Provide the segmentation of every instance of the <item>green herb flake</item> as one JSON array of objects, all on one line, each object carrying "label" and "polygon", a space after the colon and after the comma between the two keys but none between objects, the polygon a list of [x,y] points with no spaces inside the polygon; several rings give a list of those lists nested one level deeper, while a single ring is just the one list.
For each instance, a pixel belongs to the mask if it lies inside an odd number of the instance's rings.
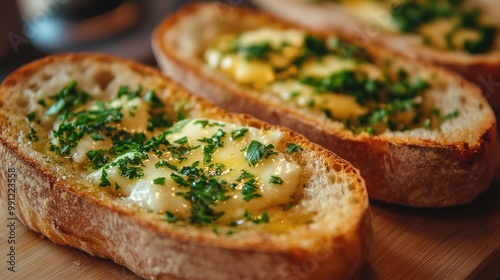
[{"label": "green herb flake", "polygon": [[254,175],[250,173],[245,170],[241,170],[242,173],[241,174],[236,180],[237,182],[241,182],[244,179],[251,179],[255,178],[255,175]]},{"label": "green herb flake", "polygon": [[[471,9],[465,6],[462,0],[449,0],[447,1],[440,1],[436,3],[431,3],[428,1],[405,1],[391,7],[391,14],[394,22],[401,32],[418,33],[419,28],[436,20],[447,19],[455,23],[453,29],[444,35],[447,44],[447,48],[451,50],[462,49],[471,54],[479,54],[488,52],[494,44],[495,38],[498,31],[496,27],[482,24],[480,20],[481,12],[477,9]],[[468,40],[464,41],[463,45],[457,45],[453,41],[453,37],[460,31],[465,29],[474,30],[479,34],[478,39],[474,41]],[[432,44],[432,41],[428,40],[428,44]]]},{"label": "green herb flake", "polygon": [[128,156],[118,159],[108,165],[113,166],[117,166],[120,172],[120,175],[128,179],[136,179],[144,177],[144,172],[142,168],[144,165],[143,161],[149,158],[146,153],[140,152],[136,152],[132,157]]},{"label": "green herb flake", "polygon": [[151,104],[151,108],[154,109],[160,108],[165,106],[164,104],[158,97],[153,90],[148,90],[144,96],[144,100],[145,100]]},{"label": "green herb flake", "polygon": [[187,136],[185,136],[183,137],[178,139],[174,141],[174,143],[182,145],[187,143],[189,142],[189,138],[188,140]]},{"label": "green herb flake", "polygon": [[443,115],[442,118],[443,120],[447,120],[456,118],[460,115],[459,114],[458,110],[455,110],[450,113]]},{"label": "green herb flake", "polygon": [[159,178],[155,178],[153,181],[153,183],[159,185],[164,185],[165,183],[165,179],[167,178],[163,177],[157,177]]},{"label": "green herb flake", "polygon": [[245,201],[249,201],[255,198],[261,197],[262,195],[255,192],[258,190],[257,181],[254,177],[243,184],[242,189],[243,198]]},{"label": "green herb flake", "polygon": [[124,86],[126,85],[122,86],[121,86],[118,91],[117,98],[122,98],[120,97],[126,96],[128,100],[131,100],[135,98],[139,97],[142,91],[142,86],[138,86],[137,90],[133,91],[131,91],[129,86]]},{"label": "green herb flake", "polygon": [[27,117],[27,118],[29,122],[33,122],[34,121],[36,117],[36,113],[34,112],[32,112],[28,114]]},{"label": "green herb flake", "polygon": [[289,154],[293,154],[298,153],[302,151],[303,151],[302,147],[296,144],[292,143],[287,143],[285,152]]},{"label": "green herb flake", "polygon": [[37,105],[38,104],[43,107],[45,107],[43,108],[47,107],[47,104],[45,99],[41,99],[37,101]]},{"label": "green herb flake", "polygon": [[174,107],[174,108],[176,115],[176,120],[179,121],[186,119],[188,114],[187,110],[188,101],[186,100],[178,102],[177,102]]},{"label": "green herb flake", "polygon": [[179,220],[178,217],[169,211],[166,211],[165,216],[165,220],[170,223],[174,223],[178,221]]},{"label": "green herb flake", "polygon": [[161,112],[163,113],[154,114],[150,112],[150,117],[147,122],[147,126],[146,127],[148,131],[154,131],[155,129],[159,129],[166,128],[170,127],[172,124],[167,113]]},{"label": "green herb flake", "polygon": [[58,115],[60,120],[64,120],[68,118],[71,114],[74,109],[86,103],[90,96],[90,95],[82,91],[76,89],[77,81],[72,81],[57,94],[49,97],[51,99],[56,100],[54,104],[49,107],[45,113],[46,115],[51,116]]},{"label": "green herb flake", "polygon": [[252,141],[246,149],[246,153],[245,156],[249,166],[253,167],[257,164],[262,161],[263,158],[267,159],[269,156],[278,154],[274,150],[273,151],[274,147],[271,143],[267,146],[264,145],[258,141],[254,140],[252,140]]},{"label": "green herb flake", "polygon": [[205,128],[209,123],[209,121],[207,120],[197,120],[192,124],[198,124],[203,128]]},{"label": "green herb flake", "polygon": [[267,56],[272,50],[272,48],[269,42],[265,42],[261,43],[247,46],[236,45],[235,52],[240,53],[243,55],[245,59],[250,60],[254,60],[265,59]]},{"label": "green herb flake", "polygon": [[223,147],[224,143],[223,144],[222,139],[226,134],[226,132],[221,129],[218,129],[218,130],[213,136],[209,138],[205,137],[205,138],[198,139],[199,142],[203,142],[208,144],[203,147],[204,159],[204,163],[207,164],[211,162],[212,158],[211,158],[217,147]]},{"label": "green herb flake", "polygon": [[162,160],[158,161],[155,165],[155,166],[157,169],[162,167],[166,167],[174,171],[178,171],[178,167],[166,161]]},{"label": "green herb flake", "polygon": [[107,177],[106,167],[105,166],[102,170],[100,181],[99,187],[103,187],[111,186],[111,184]]},{"label": "green herb flake", "polygon": [[278,176],[276,176],[272,175],[270,178],[269,183],[272,184],[282,185],[283,183],[283,179]]},{"label": "green herb flake", "polygon": [[241,129],[236,129],[231,131],[231,139],[234,140],[235,140],[242,137],[248,132],[248,128],[239,128]]},{"label": "green herb flake", "polygon": [[102,167],[108,163],[109,161],[109,157],[105,156],[106,151],[104,150],[91,150],[86,153],[87,158],[94,164],[93,167],[93,169],[98,169]]},{"label": "green herb flake", "polygon": [[210,206],[230,198],[226,195],[227,187],[227,182],[211,177],[206,174],[204,169],[196,167],[199,164],[193,164],[192,166],[181,169],[181,171],[186,177],[178,182],[190,188],[184,192],[177,192],[176,195],[181,196],[192,204],[190,222],[194,224],[211,224],[222,216],[225,212],[215,212]]},{"label": "green herb flake", "polygon": [[39,140],[39,136],[38,138],[36,130],[32,127],[30,127],[30,132],[26,134],[26,138],[31,141],[36,142],[40,141]]},{"label": "green herb flake", "polygon": [[264,211],[259,217],[252,217],[250,213],[247,211],[246,210],[243,217],[249,221],[253,221],[252,222],[257,224],[264,223],[268,223],[269,221],[269,217],[267,213],[267,212]]},{"label": "green herb flake", "polygon": [[173,173],[170,176],[178,185],[182,187],[186,187],[190,185],[189,183],[185,181],[183,177],[177,174]]},{"label": "green herb flake", "polygon": [[217,226],[213,226],[213,228],[212,228],[214,233],[217,235],[220,235],[220,231],[218,227]]}]

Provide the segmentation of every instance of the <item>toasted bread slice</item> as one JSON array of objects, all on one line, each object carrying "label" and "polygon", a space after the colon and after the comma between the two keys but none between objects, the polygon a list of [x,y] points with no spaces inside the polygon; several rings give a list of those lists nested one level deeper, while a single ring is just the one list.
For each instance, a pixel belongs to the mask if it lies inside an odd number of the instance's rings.
[{"label": "toasted bread slice", "polygon": [[[467,0],[460,4],[451,4],[451,1],[421,1],[423,8],[428,7],[437,11],[439,6],[444,10],[450,7],[455,11],[463,11],[454,16],[439,17],[428,21],[412,23],[409,14],[415,1],[388,0],[382,1],[369,0],[347,1],[280,0],[276,1],[252,0],[255,4],[285,19],[297,22],[311,28],[349,33],[360,44],[378,43],[407,57],[417,60],[426,61],[441,66],[458,73],[481,88],[485,96],[494,109],[500,109],[500,19],[497,13],[500,8],[499,1],[479,1]],[[468,18],[475,9],[479,11],[475,20],[478,26],[460,27],[458,17]],[[480,39],[482,30],[492,29],[489,27],[493,27],[492,32],[487,31],[489,38],[484,37],[484,42]],[[480,44],[470,44],[474,48],[467,50],[465,41],[480,42]],[[398,18],[404,20],[398,25]],[[475,46],[479,45],[480,49],[474,50]],[[404,7],[407,2],[411,7]]]},{"label": "toasted bread slice", "polygon": [[[432,127],[415,127],[393,131],[386,129],[374,134],[350,130],[341,119],[330,118],[338,113],[333,109],[328,114],[291,101],[293,93],[301,95],[300,89],[284,97],[271,92],[273,88],[260,85],[254,86],[237,81],[235,72],[229,73],[209,64],[203,57],[218,38],[230,36],[244,40],[254,40],[256,34],[269,33],[269,29],[286,30],[292,34],[289,42],[276,45],[288,47],[292,45],[296,31],[324,38],[332,34],[314,32],[293,24],[282,21],[260,12],[212,4],[200,4],[187,7],[158,25],[152,39],[154,53],[162,70],[194,92],[231,111],[251,114],[271,123],[287,126],[345,158],[360,170],[366,181],[370,198],[403,205],[425,207],[441,207],[468,203],[489,187],[494,171],[494,145],[496,137],[496,119],[491,109],[478,88],[455,75],[437,68],[399,57],[394,53],[375,46],[360,47],[353,44],[352,38],[338,35],[343,40],[352,44],[343,45],[346,49],[354,49],[354,53],[369,55],[369,69],[386,69],[388,75],[394,78],[401,69],[415,81],[423,77],[428,83],[428,87],[420,98],[422,108],[430,112],[446,112],[454,116]],[[256,74],[271,70],[264,58],[256,62],[265,68],[251,72],[259,77],[257,82],[268,78]],[[337,106],[338,112],[344,111],[347,105],[359,111],[359,104],[353,104],[353,96],[344,96],[342,100],[349,99],[346,106]],[[332,65],[353,65],[348,56],[340,63]],[[267,41],[259,46],[270,47]],[[243,39],[242,33],[252,31]],[[270,41],[277,36],[266,35]],[[320,64],[326,61],[318,58]]]},{"label": "toasted bread slice", "polygon": [[[127,60],[96,54],[66,54],[46,57],[22,67],[5,79],[0,88],[0,169],[16,175],[16,185],[8,184],[7,172],[0,172],[2,201],[14,201],[16,215],[25,225],[56,243],[76,247],[92,255],[111,259],[147,279],[280,279],[298,277],[302,279],[354,278],[363,266],[371,239],[371,228],[368,200],[364,180],[351,164],[329,151],[308,141],[302,136],[285,128],[273,126],[245,115],[228,113],[201,99],[193,96],[156,70]],[[249,147],[227,155],[228,163],[215,161],[223,147],[247,141],[249,131],[255,132],[257,142],[274,137],[275,144],[262,147],[265,153],[251,152]],[[150,152],[138,163],[118,161],[122,177],[111,177],[117,159],[127,158],[117,150],[130,148],[134,151]],[[141,198],[141,188],[153,184],[157,187],[147,199],[152,200],[176,188],[177,192],[167,197],[163,210]],[[283,167],[296,177],[271,176],[271,193],[263,191],[265,172],[281,172],[272,169],[275,162],[287,163]],[[243,128],[201,139],[186,136],[174,140],[167,138],[180,132],[190,135],[216,128],[222,131],[233,125]],[[253,156],[237,180],[226,182],[216,179],[225,174],[239,173],[237,155]],[[201,161],[182,168],[196,151],[202,149],[205,157]],[[295,188],[285,204],[278,201],[280,194],[291,183]],[[145,119],[156,125],[141,135],[142,125],[127,131],[136,122],[143,124]],[[237,215],[236,210],[245,212],[238,220],[219,222],[220,215]],[[258,182],[255,189],[247,188],[248,199],[237,201],[237,196],[246,194],[238,188],[251,186],[249,181]],[[79,157],[80,143],[91,143],[96,148]],[[164,128],[153,116],[167,116],[173,126]],[[128,183],[137,183],[139,196],[125,193]],[[210,154],[215,169],[205,163],[209,143],[216,145]],[[250,205],[264,201],[272,201],[257,211],[251,211]],[[182,217],[184,206],[168,211],[177,200],[189,206]],[[76,147],[70,145],[78,131],[85,131]],[[225,203],[236,205],[220,213],[215,211]],[[160,158],[166,161],[156,161],[156,169],[149,169],[149,164]],[[145,180],[154,172],[160,172],[157,178]],[[113,142],[112,148],[104,147],[110,138]],[[197,147],[185,146],[190,141],[198,143]],[[254,167],[264,173],[250,174]],[[89,134],[95,141],[83,142]],[[97,182],[91,176],[100,171]],[[219,192],[203,196],[207,190]],[[133,105],[117,101],[128,99]],[[191,187],[183,184],[195,179]],[[118,91],[120,97],[110,103]],[[143,104],[150,106],[145,112]],[[198,125],[190,119],[198,119]],[[171,183],[171,177],[178,185]]]}]

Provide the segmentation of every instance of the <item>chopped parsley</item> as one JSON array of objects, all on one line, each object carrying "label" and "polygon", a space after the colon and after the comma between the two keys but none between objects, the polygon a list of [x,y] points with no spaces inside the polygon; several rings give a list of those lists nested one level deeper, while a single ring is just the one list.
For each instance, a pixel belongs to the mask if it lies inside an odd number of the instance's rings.
[{"label": "chopped parsley", "polygon": [[269,221],[269,217],[267,213],[267,212],[264,211],[260,216],[256,217],[252,217],[250,213],[247,211],[246,210],[243,217],[249,221],[253,221],[252,222],[257,224],[264,223],[268,223]]},{"label": "chopped parsley", "polygon": [[99,185],[100,187],[104,187],[111,186],[111,184],[107,177],[108,173],[107,175],[106,169],[103,168],[101,174],[100,183]]},{"label": "chopped parsley", "polygon": [[276,176],[272,175],[270,178],[269,183],[272,184],[282,185],[283,183],[283,179],[278,176]]},{"label": "chopped parsley", "polygon": [[442,120],[445,120],[457,118],[459,115],[459,114],[458,110],[455,110],[452,112],[441,116]]},{"label": "chopped parsley", "polygon": [[155,166],[157,169],[162,167],[166,167],[174,171],[178,171],[178,167],[166,161],[162,160],[158,161],[155,165]]},{"label": "chopped parsley", "polygon": [[198,120],[193,123],[194,124],[200,124],[202,128],[205,128],[209,123],[209,121],[207,120]]},{"label": "chopped parsley", "polygon": [[287,143],[286,146],[286,153],[291,154],[298,153],[302,151],[303,150],[301,146],[293,143]]},{"label": "chopped parsley", "polygon": [[117,98],[122,98],[120,97],[126,96],[128,100],[132,100],[132,99],[140,97],[140,95],[142,91],[142,86],[138,86],[138,88],[134,91],[130,90],[130,87],[125,85],[123,86],[121,86],[118,91]]},{"label": "chopped parsley", "polygon": [[33,127],[30,127],[30,132],[27,133],[26,136],[27,139],[34,142],[38,142],[39,141],[39,137],[38,137],[37,133]]},{"label": "chopped parsley", "polygon": [[260,197],[263,195],[256,193],[258,189],[257,180],[254,178],[252,178],[244,183],[242,189],[243,198],[245,201],[249,201],[254,198]]},{"label": "chopped parsley", "polygon": [[174,214],[169,211],[166,211],[165,216],[165,220],[170,223],[174,223],[178,221],[178,217],[174,215]]},{"label": "chopped parsley", "polygon": [[80,139],[87,135],[96,141],[101,141],[108,137],[112,137],[118,132],[114,124],[120,123],[123,115],[121,108],[112,108],[106,105],[102,102],[96,102],[95,108],[76,110],[88,101],[89,95],[76,89],[76,82],[72,82],[57,95],[50,97],[56,100],[54,104],[44,112],[48,115],[57,115],[61,123],[57,129],[53,131],[53,136],[57,139],[57,143],[52,143],[50,150],[61,156],[67,156],[76,145]]},{"label": "chopped parsley", "polygon": [[182,145],[183,144],[185,144],[189,142],[189,138],[188,140],[187,136],[185,136],[183,137],[178,139],[174,141],[174,143]]},{"label": "chopped parsley", "polygon": [[248,128],[239,128],[241,129],[236,129],[231,131],[231,139],[234,140],[235,140],[239,138],[244,137],[244,135],[248,132]]},{"label": "chopped parsley", "polygon": [[199,167],[196,161],[192,166],[181,169],[181,174],[172,173],[171,177],[178,185],[181,189],[186,187],[186,190],[177,192],[176,195],[180,196],[187,200],[191,203],[191,215],[190,222],[194,224],[210,224],[214,222],[222,216],[225,212],[215,212],[210,206],[222,201],[229,199],[229,196],[226,194],[229,188],[226,182],[213,177],[206,173],[204,169]]},{"label": "chopped parsley", "polygon": [[185,187],[189,186],[189,183],[185,181],[183,177],[175,173],[172,173],[170,177],[174,180],[174,182],[178,184],[180,186]]},{"label": "chopped parsley", "polygon": [[207,166],[208,168],[208,173],[210,177],[221,176],[225,170],[225,165],[221,163],[214,163],[216,164],[211,164]]},{"label": "chopped parsley", "polygon": [[57,94],[49,97],[49,99],[56,101],[46,110],[45,114],[49,116],[53,116],[58,115],[58,120],[66,120],[70,116],[71,116],[73,111],[80,106],[84,105],[89,99],[90,95],[80,90],[76,89],[77,81],[72,81]]},{"label": "chopped parsley", "polygon": [[255,175],[254,175],[250,173],[245,170],[240,171],[242,172],[240,176],[236,179],[237,182],[241,182],[244,179],[251,179],[255,178]]},{"label": "chopped parsley", "polygon": [[36,113],[34,112],[32,112],[28,114],[27,117],[27,118],[29,122],[33,122],[34,121],[36,117]]},{"label": "chopped parsley", "polygon": [[106,151],[107,150],[92,150],[88,152],[87,151],[86,155],[90,161],[94,164],[93,167],[93,169],[98,169],[106,165],[109,161],[109,157],[105,155]]},{"label": "chopped parsley", "polygon": [[[120,172],[120,175],[128,179],[135,179],[144,177],[144,172],[142,168],[144,166],[143,161],[148,158],[147,154],[142,152],[138,152],[133,154],[133,156],[126,156],[112,162],[109,167],[113,166],[117,166]],[[105,166],[105,168],[109,166]]]},{"label": "chopped parsley", "polygon": [[188,101],[186,100],[178,102],[177,102],[174,107],[175,112],[177,121],[179,121],[183,120],[187,118],[187,113],[186,108],[188,104]]},{"label": "chopped parsley", "polygon": [[[454,28],[445,35],[448,49],[454,50],[461,49],[471,54],[479,54],[487,52],[491,49],[494,43],[495,37],[498,31],[496,27],[481,24],[479,19],[481,13],[479,9],[471,9],[464,6],[464,0],[424,1],[413,1],[407,0],[391,7],[391,14],[394,22],[401,32],[410,33],[419,33],[418,29],[423,26],[436,20],[445,19],[455,22]],[[465,40],[461,46],[455,45],[452,40],[456,33],[464,29],[475,30],[478,34],[478,39],[474,41],[469,40]],[[428,38],[424,38],[426,43],[433,44]]]},{"label": "chopped parsley", "polygon": [[[318,94],[328,94],[328,92],[337,92],[355,97],[357,103],[368,109],[366,113],[358,116],[345,119],[341,119],[335,118],[335,113],[326,108],[321,111],[329,118],[342,121],[347,129],[357,133],[364,132],[371,134],[376,134],[383,133],[386,128],[392,131],[400,131],[408,129],[411,127],[426,127],[427,118],[425,116],[429,114],[424,112],[421,105],[422,101],[421,95],[431,86],[428,82],[422,79],[411,80],[409,75],[404,69],[399,69],[392,79],[388,73],[385,80],[378,80],[371,78],[366,74],[361,73],[350,70],[343,70],[332,74],[324,78],[308,77],[304,77],[300,82],[314,88]],[[416,112],[410,123],[398,121],[398,116],[407,112]]]},{"label": "chopped parsley", "polygon": [[224,127],[225,125],[221,123],[217,122],[211,122],[208,120],[197,120],[192,124],[199,124],[204,128],[208,126],[211,127],[215,126]]},{"label": "chopped parsley", "polygon": [[37,101],[37,105],[38,104],[45,108],[46,106],[47,108],[46,100],[45,99],[41,99]]},{"label": "chopped parsley", "polygon": [[160,185],[164,185],[165,183],[166,178],[164,177],[159,177],[153,180],[154,185],[155,184]]},{"label": "chopped parsley", "polygon": [[247,148],[245,156],[249,166],[253,167],[255,166],[264,159],[267,159],[269,156],[278,154],[277,153],[277,152],[273,150],[274,146],[270,144],[266,146],[258,141],[256,140],[252,140],[252,141]]},{"label": "chopped parsley", "polygon": [[365,50],[354,45],[337,38],[332,38],[333,46],[329,46],[326,40],[324,39],[307,34],[304,38],[304,46],[301,54],[297,57],[296,57],[292,63],[292,65],[299,67],[307,61],[311,59],[317,59],[322,57],[326,55],[334,55],[342,58],[356,61],[360,62],[369,61],[369,56]]},{"label": "chopped parsley", "polygon": [[247,46],[243,46],[239,44],[236,44],[234,50],[232,50],[236,53],[240,53],[248,60],[262,59],[266,59],[268,55],[272,50],[272,48],[269,42],[265,42],[261,43]]},{"label": "chopped parsley", "polygon": [[167,128],[172,126],[172,122],[169,117],[167,113],[163,112],[157,113],[150,112],[150,117],[147,122],[147,129],[148,131],[152,131],[156,129],[160,129]]},{"label": "chopped parsley", "polygon": [[163,102],[159,99],[153,90],[149,90],[151,91],[147,91],[144,97],[144,99],[150,103],[151,104],[151,108],[154,109],[161,108],[165,106]]},{"label": "chopped parsley", "polygon": [[217,147],[223,147],[223,144],[222,139],[226,134],[226,132],[221,129],[218,129],[217,131],[212,137],[208,138],[204,138],[198,139],[199,142],[203,142],[208,144],[203,147],[204,159],[204,163],[207,164],[211,162],[212,160],[212,155]]}]

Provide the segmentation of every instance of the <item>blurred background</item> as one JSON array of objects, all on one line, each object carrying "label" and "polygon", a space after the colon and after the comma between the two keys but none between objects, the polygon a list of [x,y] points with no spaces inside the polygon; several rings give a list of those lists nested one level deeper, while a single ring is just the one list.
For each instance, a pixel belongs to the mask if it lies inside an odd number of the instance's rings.
[{"label": "blurred background", "polygon": [[[8,74],[23,64],[52,53],[84,51],[101,52],[133,59],[149,65],[156,66],[150,45],[150,38],[154,28],[163,18],[174,12],[182,6],[197,1],[163,0],[108,0],[104,1],[94,0],[8,0],[3,2],[0,11],[0,82],[4,79]],[[198,1],[199,2],[214,2],[223,3],[233,6],[251,6],[247,0]]]}]

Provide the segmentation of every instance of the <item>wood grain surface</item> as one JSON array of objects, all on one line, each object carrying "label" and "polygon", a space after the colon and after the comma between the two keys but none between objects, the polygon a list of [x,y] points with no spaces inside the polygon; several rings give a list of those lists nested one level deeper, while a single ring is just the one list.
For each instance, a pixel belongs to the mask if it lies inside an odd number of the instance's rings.
[{"label": "wood grain surface", "polygon": [[[470,205],[441,209],[415,209],[373,202],[372,211],[374,234],[374,242],[368,259],[361,275],[362,279],[500,279],[500,141],[496,152],[497,163],[496,178],[488,190]],[[18,221],[8,219],[7,207],[4,200],[0,205],[0,279],[140,279],[126,268],[115,264],[111,261],[94,257],[73,248],[57,245],[29,230]],[[15,221],[16,261],[15,272],[8,271],[8,264],[10,249],[8,242],[10,231],[8,224]]]}]

